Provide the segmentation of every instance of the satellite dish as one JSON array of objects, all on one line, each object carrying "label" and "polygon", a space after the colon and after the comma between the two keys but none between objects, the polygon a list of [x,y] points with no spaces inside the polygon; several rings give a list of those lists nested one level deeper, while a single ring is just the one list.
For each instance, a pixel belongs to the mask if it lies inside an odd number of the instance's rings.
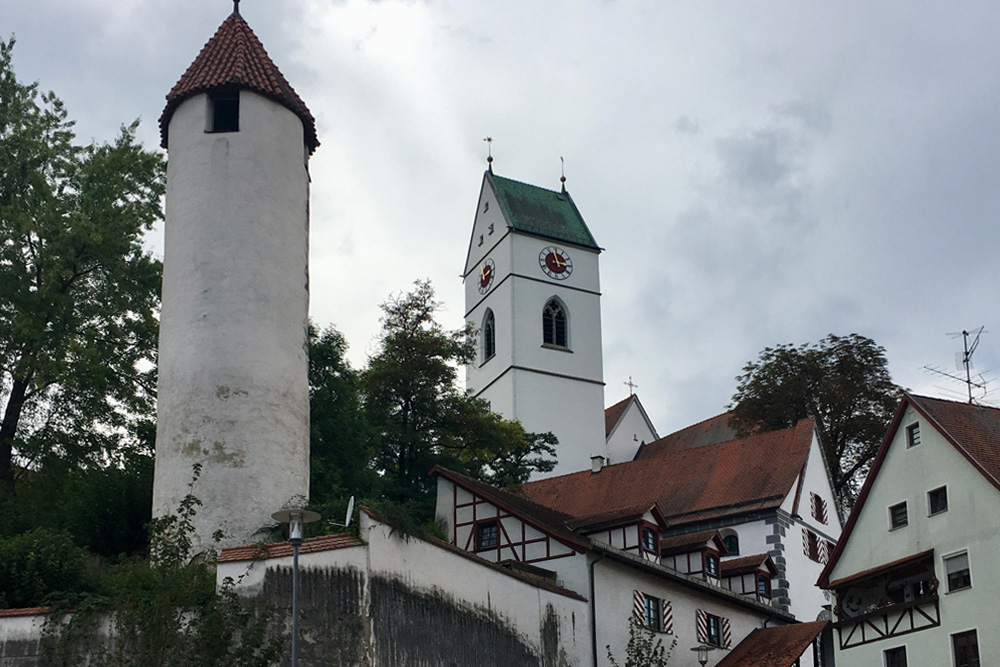
[{"label": "satellite dish", "polygon": [[355,497],[353,495],[349,501],[348,509],[347,510],[345,520],[344,527],[348,527],[351,523],[355,501]]},{"label": "satellite dish", "polygon": [[351,524],[355,502],[355,497],[351,496],[348,506],[344,523],[338,523],[330,521],[329,524],[334,526],[338,526],[346,528]]}]

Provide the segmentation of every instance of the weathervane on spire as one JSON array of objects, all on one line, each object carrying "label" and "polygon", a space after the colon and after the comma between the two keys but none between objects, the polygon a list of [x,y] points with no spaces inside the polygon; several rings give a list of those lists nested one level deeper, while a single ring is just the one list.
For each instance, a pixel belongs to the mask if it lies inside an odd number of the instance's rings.
[{"label": "weathervane on spire", "polygon": [[493,160],[491,152],[492,137],[487,137],[483,140],[488,144],[488,157],[487,159],[489,172],[492,174],[492,164]]},{"label": "weathervane on spire", "polygon": [[560,180],[562,193],[567,193],[565,184],[566,183],[565,170],[564,158],[560,155],[561,167],[561,175]]}]

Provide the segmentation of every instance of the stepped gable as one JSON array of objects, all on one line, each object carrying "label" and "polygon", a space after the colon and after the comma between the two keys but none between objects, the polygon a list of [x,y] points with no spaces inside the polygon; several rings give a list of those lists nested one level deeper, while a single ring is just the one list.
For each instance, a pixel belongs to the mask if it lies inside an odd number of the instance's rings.
[{"label": "stepped gable", "polygon": [[729,419],[732,413],[726,412],[675,432],[641,447],[637,453],[636,458],[641,459],[651,458],[662,454],[711,445],[737,439],[737,433],[729,424]]},{"label": "stepped gable", "polygon": [[815,423],[811,417],[790,428],[722,443],[662,454],[658,456],[606,466],[596,475],[589,470],[525,483],[518,492],[529,500],[574,516],[577,527],[616,516],[624,518],[655,507],[672,527],[706,519],[778,507],[789,493],[807,461]]},{"label": "stepped gable", "polygon": [[311,155],[319,145],[314,119],[303,101],[296,93],[266,52],[262,44],[242,17],[234,12],[222,24],[186,71],[167,95],[167,104],[159,120],[161,132],[161,147],[167,149],[169,123],[173,113],[183,101],[200,93],[235,88],[249,90],[280,103],[298,116],[303,121],[304,139]]}]

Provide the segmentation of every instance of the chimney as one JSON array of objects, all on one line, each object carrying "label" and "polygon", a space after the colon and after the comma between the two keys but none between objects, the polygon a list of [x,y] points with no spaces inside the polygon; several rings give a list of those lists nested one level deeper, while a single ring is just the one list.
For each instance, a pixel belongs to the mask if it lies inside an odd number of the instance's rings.
[{"label": "chimney", "polygon": [[601,455],[595,455],[591,457],[592,465],[592,474],[599,474],[602,469],[605,465],[606,461],[605,457]]}]

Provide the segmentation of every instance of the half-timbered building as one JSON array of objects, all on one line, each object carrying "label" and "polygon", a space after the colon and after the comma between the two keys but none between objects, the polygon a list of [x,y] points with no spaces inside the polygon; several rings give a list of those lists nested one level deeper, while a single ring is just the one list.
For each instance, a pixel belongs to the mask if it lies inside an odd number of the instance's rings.
[{"label": "half-timbered building", "polygon": [[1000,524],[1000,409],[904,394],[843,533],[818,583],[835,594],[834,643],[838,665],[873,664],[892,666],[974,667],[1000,655],[1000,642],[991,613],[1000,584],[1000,576],[992,565],[1000,543],[996,527]]},{"label": "half-timbered building", "polygon": [[[593,652],[589,664],[608,665],[605,646],[621,657],[627,643],[630,617],[658,633],[667,645],[676,639],[679,647],[672,662],[693,667],[698,663],[686,649],[704,643],[719,649],[710,661],[713,666],[753,630],[765,624],[780,625],[795,621],[791,615],[763,599],[723,583],[720,577],[706,579],[703,572],[690,573],[662,564],[660,535],[665,527],[663,512],[656,501],[647,504],[641,497],[631,507],[612,502],[603,510],[584,518],[536,503],[525,496],[503,490],[440,467],[431,471],[438,481],[437,518],[446,528],[451,544],[510,570],[526,573],[580,594],[588,600],[586,630],[592,638]],[[724,549],[720,536],[705,537],[720,552]]]}]

